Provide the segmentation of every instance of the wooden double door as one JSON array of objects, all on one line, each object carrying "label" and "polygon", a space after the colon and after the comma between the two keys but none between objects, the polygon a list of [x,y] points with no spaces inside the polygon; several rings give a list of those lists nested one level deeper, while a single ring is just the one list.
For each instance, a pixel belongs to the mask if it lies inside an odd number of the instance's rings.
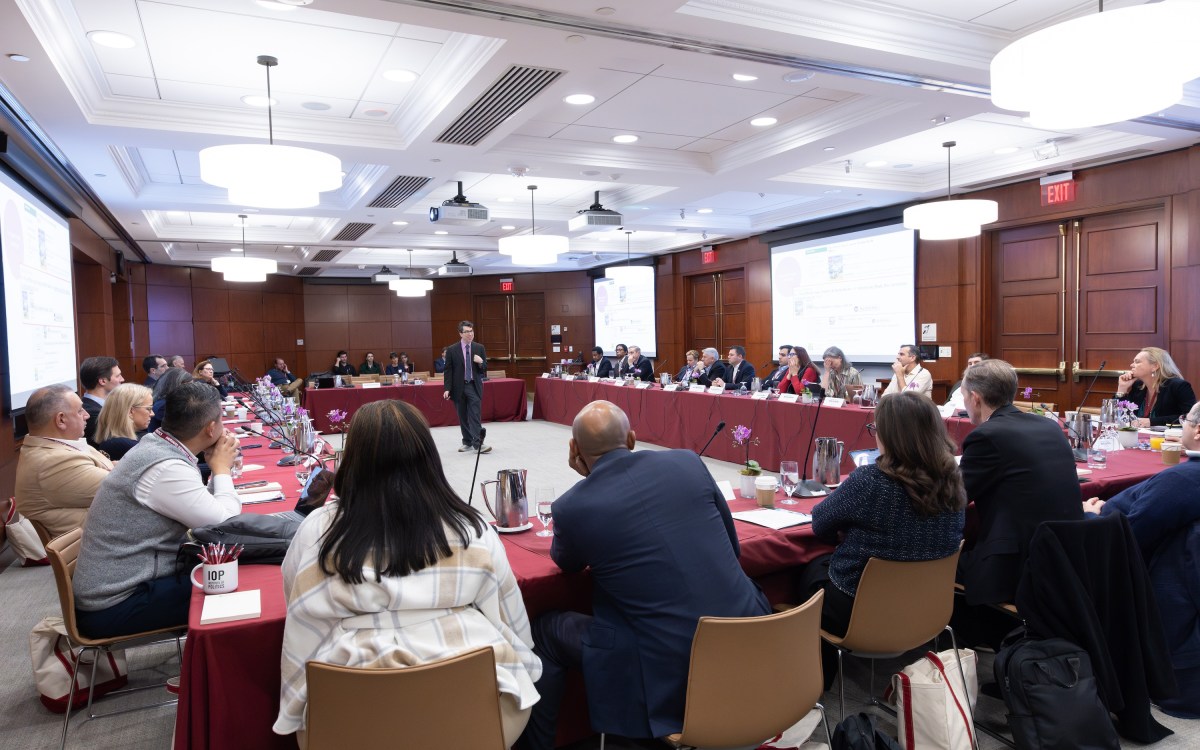
[{"label": "wooden double door", "polygon": [[476,341],[483,343],[487,350],[489,370],[504,370],[508,377],[519,377],[526,381],[527,390],[533,390],[533,381],[548,369],[548,336],[545,321],[544,294],[535,293],[476,295],[475,304]]},{"label": "wooden double door", "polygon": [[[699,351],[706,347],[714,347],[719,353],[719,359],[724,359],[730,346],[746,344],[747,300],[748,292],[744,267],[713,273],[686,277],[688,307],[685,313],[686,350],[695,348]],[[681,367],[683,354],[679,353]]]},{"label": "wooden double door", "polygon": [[1094,377],[1098,380],[1087,403],[1095,407],[1115,390],[1115,380],[1140,349],[1149,346],[1167,347],[1167,304],[1169,243],[1168,212],[1161,206],[999,231],[992,237],[990,305],[991,319],[982,321],[991,356],[1007,360],[1018,369],[1020,388],[1033,387],[1035,402],[1054,403],[1060,412],[1077,407]]}]

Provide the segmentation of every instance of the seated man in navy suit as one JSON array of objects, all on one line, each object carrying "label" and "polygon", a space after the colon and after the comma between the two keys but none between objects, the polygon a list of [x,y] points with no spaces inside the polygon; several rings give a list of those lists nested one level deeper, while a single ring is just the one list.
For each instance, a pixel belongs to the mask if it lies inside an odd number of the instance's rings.
[{"label": "seated man in navy suit", "polygon": [[605,400],[587,404],[574,421],[568,456],[571,467],[586,478],[553,503],[554,533],[551,556],[565,572],[590,569],[594,586],[593,615],[551,611],[533,623],[535,651],[542,660],[543,673],[536,686],[541,695],[517,748],[548,750],[554,746],[555,727],[567,669],[582,667],[592,725],[596,731],[636,738],[660,737],[681,731],[692,638],[701,616],[742,617],[769,614],[768,600],[738,565],[739,545],[729,509],[709,472],[694,453],[682,450],[633,452],[636,438],[623,411]]},{"label": "seated man in navy suit", "polygon": [[597,346],[592,349],[592,360],[586,367],[585,373],[589,376],[593,376],[601,378],[608,378],[613,376],[613,368],[611,363],[604,356],[604,352],[601,347]]},{"label": "seated man in navy suit", "polygon": [[624,361],[625,365],[622,374],[629,375],[638,380],[645,381],[649,381],[653,380],[653,367],[650,361],[642,356],[640,346],[632,345],[628,348],[629,353]]},{"label": "seated man in navy suit", "polygon": [[719,380],[723,385],[723,380],[726,375],[725,363],[720,360],[718,351],[715,348],[709,347],[702,350],[701,359],[705,369],[697,380],[697,383],[706,387],[718,384]]},{"label": "seated man in navy suit", "polygon": [[726,369],[729,377],[714,380],[713,385],[720,385],[726,390],[749,390],[755,377],[755,369],[753,365],[745,360],[745,349],[741,346],[731,346],[728,352]]}]

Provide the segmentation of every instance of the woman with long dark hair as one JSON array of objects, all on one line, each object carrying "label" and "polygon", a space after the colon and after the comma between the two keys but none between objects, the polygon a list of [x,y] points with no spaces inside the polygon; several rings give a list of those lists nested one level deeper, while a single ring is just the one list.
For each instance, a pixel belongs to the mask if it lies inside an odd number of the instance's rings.
[{"label": "woman with long dark hair", "polygon": [[[875,464],[856,468],[813,512],[813,532],[820,538],[839,543],[833,555],[813,561],[806,573],[806,590],[821,585],[825,591],[821,627],[837,636],[845,634],[860,579],[869,557],[898,561],[919,561],[945,558],[956,551],[962,538],[966,503],[963,481],[954,456],[955,446],[934,403],[920,393],[908,392],[884,396],[876,406],[874,431],[880,453]],[[823,642],[826,689],[831,686],[837,669],[836,653]]]},{"label": "woman with long dark hair", "polygon": [[355,414],[333,485],[338,500],[313,511],[301,524],[281,568],[288,607],[283,646],[281,704],[274,731],[284,735],[303,730],[307,700],[305,665],[310,659],[350,666],[407,667],[447,658],[487,645],[494,649],[505,737],[510,746],[519,735],[538,696],[533,683],[541,674],[541,662],[534,654],[525,606],[497,533],[449,487],[426,420],[415,407],[394,399],[364,405]]},{"label": "woman with long dark hair", "polygon": [[819,385],[819,374],[804,346],[795,346],[787,357],[788,369],[779,382],[779,392],[799,394],[814,385]]}]

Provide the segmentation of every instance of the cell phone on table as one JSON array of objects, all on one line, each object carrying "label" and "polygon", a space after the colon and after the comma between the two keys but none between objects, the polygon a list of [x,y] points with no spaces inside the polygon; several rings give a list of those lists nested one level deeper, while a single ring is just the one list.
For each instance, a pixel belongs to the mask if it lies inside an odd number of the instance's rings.
[{"label": "cell phone on table", "polygon": [[243,449],[261,448],[263,444],[259,443],[257,444],[251,444],[239,446]]},{"label": "cell phone on table", "polygon": [[268,485],[268,480],[258,480],[254,481],[241,483],[237,483],[234,485],[235,489],[246,489]]}]

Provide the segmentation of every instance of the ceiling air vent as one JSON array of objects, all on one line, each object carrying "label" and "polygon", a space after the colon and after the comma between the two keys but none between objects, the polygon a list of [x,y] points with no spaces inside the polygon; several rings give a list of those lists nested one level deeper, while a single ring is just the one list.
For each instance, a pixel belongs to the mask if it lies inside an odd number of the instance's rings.
[{"label": "ceiling air vent", "polygon": [[356,222],[349,223],[331,239],[335,241],[353,241],[357,240],[364,234],[375,226],[374,223]]},{"label": "ceiling air vent", "polygon": [[313,266],[307,266],[299,269],[296,273],[297,276],[306,277],[311,277],[317,275],[321,269]]},{"label": "ceiling air vent", "polygon": [[309,262],[328,263],[333,261],[341,254],[342,250],[338,249],[325,249],[317,252],[313,257],[309,258]]},{"label": "ceiling air vent", "polygon": [[406,176],[400,176],[393,180],[391,184],[367,205],[372,208],[397,208],[424,187],[432,179],[428,177]]},{"label": "ceiling air vent", "polygon": [[475,146],[508,118],[525,105],[564,73],[559,70],[522,66],[512,66],[449,125],[435,140],[439,143]]}]

